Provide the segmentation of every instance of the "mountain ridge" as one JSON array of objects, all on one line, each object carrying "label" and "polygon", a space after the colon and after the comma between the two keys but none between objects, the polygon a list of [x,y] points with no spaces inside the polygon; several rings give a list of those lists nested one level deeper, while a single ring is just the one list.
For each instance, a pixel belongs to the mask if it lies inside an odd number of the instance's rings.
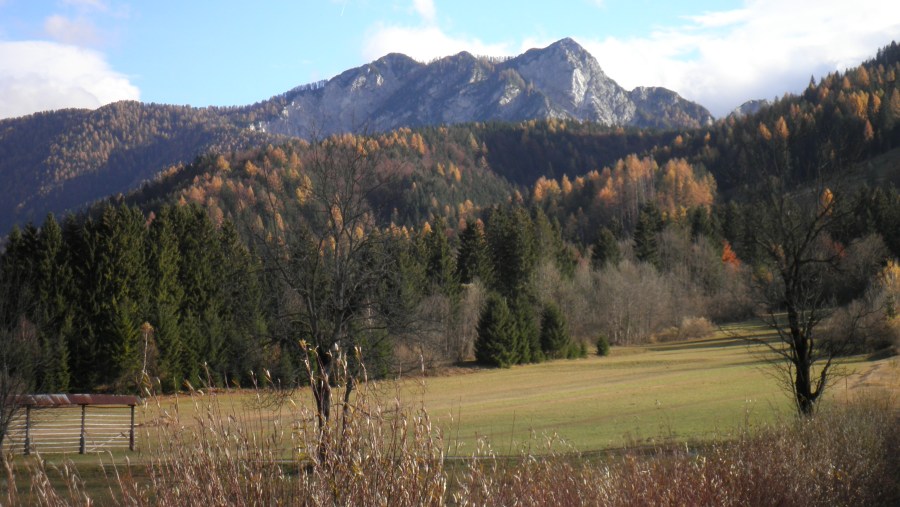
[{"label": "mountain ridge", "polygon": [[[494,58],[476,57],[465,51],[424,64],[402,54],[392,53],[367,64],[348,70],[314,87],[299,87],[287,93],[288,103],[277,118],[260,124],[261,130],[289,136],[316,137],[343,132],[381,132],[398,128],[494,120],[517,121],[536,119],[570,119],[596,122],[609,126],[630,126],[646,128],[693,128],[711,125],[714,119],[706,108],[681,97],[675,92],[662,88],[636,88],[630,91],[624,89],[604,72],[596,58],[571,38],[564,38],[544,48],[535,48],[511,58]],[[653,94],[643,93],[647,89],[659,91]]]},{"label": "mountain ridge", "polygon": [[364,65],[344,72],[326,81],[303,85],[260,102],[247,106],[201,108],[127,101],[112,103],[94,110],[70,109],[38,113],[0,121],[0,176],[6,184],[0,196],[0,234],[14,224],[42,220],[48,212],[60,214],[109,196],[131,191],[170,168],[180,166],[210,152],[226,153],[265,143],[276,143],[286,135],[310,138],[345,132],[384,132],[399,128],[494,121],[509,122],[556,119],[569,119],[621,126],[669,128],[693,128],[713,121],[707,110],[666,89],[625,90],[605,74],[596,59],[572,39],[563,39],[543,48],[536,48],[512,58],[477,57],[464,52],[425,64],[395,52]]}]

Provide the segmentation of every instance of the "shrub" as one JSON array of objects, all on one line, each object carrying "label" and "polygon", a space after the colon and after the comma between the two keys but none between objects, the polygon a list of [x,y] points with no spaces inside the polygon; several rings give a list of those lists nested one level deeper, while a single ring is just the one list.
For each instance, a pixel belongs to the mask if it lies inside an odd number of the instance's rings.
[{"label": "shrub", "polygon": [[716,329],[706,317],[684,317],[679,328],[679,339],[693,339],[704,338],[712,334]]},{"label": "shrub", "polygon": [[571,342],[566,327],[564,319],[558,307],[553,304],[548,304],[544,308],[542,313],[540,335],[540,344],[542,352],[549,358],[570,357]]},{"label": "shrub", "polygon": [[598,356],[606,356],[609,354],[610,348],[609,340],[605,334],[600,334],[597,339],[596,343],[597,351]]},{"label": "shrub", "polygon": [[679,326],[672,326],[664,329],[654,334],[651,338],[651,342],[665,342],[681,340],[696,339],[704,338],[710,335],[714,332],[715,328],[711,322],[705,317],[683,317]]},{"label": "shrub", "polygon": [[587,347],[583,341],[574,341],[569,343],[566,347],[565,351],[565,359],[575,359],[587,357]]}]

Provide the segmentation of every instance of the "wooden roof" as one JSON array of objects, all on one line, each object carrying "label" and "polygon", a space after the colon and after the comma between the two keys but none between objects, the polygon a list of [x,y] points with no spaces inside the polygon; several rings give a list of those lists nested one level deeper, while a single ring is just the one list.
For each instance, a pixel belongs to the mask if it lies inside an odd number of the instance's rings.
[{"label": "wooden roof", "polygon": [[98,406],[134,406],[139,404],[141,400],[138,396],[128,395],[92,394],[30,394],[17,396],[16,401],[19,405],[37,407],[60,407],[85,405]]}]

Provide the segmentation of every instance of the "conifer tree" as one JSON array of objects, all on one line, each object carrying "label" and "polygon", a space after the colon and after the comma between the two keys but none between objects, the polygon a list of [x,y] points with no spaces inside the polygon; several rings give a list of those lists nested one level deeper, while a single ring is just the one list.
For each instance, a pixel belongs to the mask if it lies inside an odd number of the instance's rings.
[{"label": "conifer tree", "polygon": [[189,381],[196,383],[200,378],[202,362],[215,366],[214,371],[218,369],[216,363],[219,350],[221,328],[215,313],[222,308],[221,296],[218,290],[222,278],[216,274],[222,268],[215,228],[205,211],[197,205],[174,207],[172,213],[173,222],[179,242],[180,263],[179,270],[179,279],[184,292],[181,310],[181,329],[186,352],[184,374]]},{"label": "conifer tree", "polygon": [[621,253],[615,235],[605,226],[601,228],[596,240],[592,245],[591,256],[592,265],[596,269],[601,269],[608,264],[615,266],[621,259]]},{"label": "conifer tree", "polygon": [[446,233],[447,226],[445,220],[441,217],[436,220],[433,229],[424,235],[424,242],[426,274],[430,287],[429,292],[439,292],[449,296],[456,295],[459,291],[459,285],[456,274],[456,268]]},{"label": "conifer tree", "polygon": [[41,390],[47,392],[64,392],[69,389],[70,377],[68,344],[72,331],[72,311],[70,307],[72,276],[63,241],[62,230],[52,214],[48,214],[36,239],[36,248],[35,271],[32,278],[34,284],[35,304],[33,319],[37,327],[41,343],[42,357],[38,383]]},{"label": "conifer tree", "polygon": [[695,242],[702,236],[714,240],[716,239],[716,228],[714,224],[714,217],[709,213],[705,207],[697,207],[690,211],[691,240]]},{"label": "conifer tree", "polygon": [[555,304],[550,303],[544,306],[541,318],[540,341],[541,349],[546,357],[551,358],[558,358],[564,356],[570,344],[570,338],[566,329],[565,319],[559,309]]},{"label": "conifer tree", "polygon": [[643,208],[640,213],[634,233],[634,249],[637,260],[649,263],[659,268],[660,259],[658,249],[657,234],[662,230],[663,222],[657,207],[651,203],[647,203]]},{"label": "conifer tree", "polygon": [[185,368],[184,361],[186,353],[182,333],[180,319],[180,309],[184,295],[179,279],[180,254],[169,207],[164,207],[151,225],[149,233],[149,249],[148,258],[151,272],[150,319],[155,329],[154,333],[160,355],[159,362],[160,371],[156,372],[164,389],[179,389],[183,380]]},{"label": "conifer tree", "polygon": [[508,298],[517,297],[529,293],[529,282],[536,263],[533,224],[526,210],[520,206],[505,209],[499,208],[494,210],[488,219],[486,234],[490,249],[493,269],[493,287],[502,295]]},{"label": "conifer tree", "polygon": [[466,228],[460,232],[459,241],[459,248],[456,262],[458,282],[465,284],[472,283],[476,278],[487,284],[491,284],[491,266],[487,242],[481,225],[469,219],[466,224]]},{"label": "conifer tree", "polygon": [[526,294],[510,299],[508,304],[511,316],[514,321],[518,348],[518,357],[517,362],[521,364],[535,362],[540,362],[543,358],[540,345],[540,332],[535,315],[534,305]]},{"label": "conifer tree", "polygon": [[71,385],[75,388],[86,389],[96,384],[100,377],[100,372],[95,363],[99,354],[100,346],[101,303],[103,299],[100,291],[101,283],[98,258],[99,252],[96,232],[98,225],[91,217],[80,223],[70,214],[63,223],[63,237],[71,264],[74,297],[71,303],[73,310],[73,331],[68,344],[70,355]]},{"label": "conifer tree", "polygon": [[148,291],[148,277],[145,258],[145,221],[143,215],[138,209],[127,206],[109,207],[104,210],[97,228],[98,269],[100,276],[99,288],[101,319],[99,323],[101,341],[98,360],[107,362],[100,368],[103,382],[118,382],[122,387],[136,388],[140,366],[140,327],[144,320],[142,315],[146,308],[145,302]]},{"label": "conifer tree", "polygon": [[224,330],[224,340],[222,354],[223,363],[218,369],[231,379],[248,378],[247,372],[251,369],[258,371],[267,361],[259,347],[260,338],[265,332],[265,326],[262,310],[262,289],[258,275],[261,270],[258,259],[252,255],[242,243],[233,222],[226,220],[222,225],[218,234],[222,260],[222,287]]},{"label": "conifer tree", "polygon": [[475,345],[475,352],[476,358],[479,363],[504,367],[508,367],[519,362],[519,346],[516,326],[506,302],[499,294],[494,293],[490,295],[480,316],[477,327],[478,335]]}]

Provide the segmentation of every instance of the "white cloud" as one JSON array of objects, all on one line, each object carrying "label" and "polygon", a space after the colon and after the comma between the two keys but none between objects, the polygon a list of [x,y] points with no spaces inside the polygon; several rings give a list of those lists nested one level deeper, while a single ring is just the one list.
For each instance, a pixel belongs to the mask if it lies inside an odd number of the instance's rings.
[{"label": "white cloud", "polygon": [[710,12],[694,16],[685,16],[685,18],[694,22],[701,27],[711,28],[728,26],[747,21],[751,14],[750,10],[744,9],[738,9],[729,11]]},{"label": "white cloud", "polygon": [[108,7],[107,3],[103,0],[63,0],[63,4],[65,5],[83,9],[91,9],[99,11],[107,11]]},{"label": "white cloud", "polygon": [[[737,9],[684,14],[682,24],[652,28],[643,34],[630,37],[593,38],[563,33],[554,38],[533,37],[488,44],[475,37],[445,32],[435,21],[438,17],[431,0],[414,0],[414,5],[424,21],[420,26],[374,25],[365,39],[363,56],[370,60],[391,52],[400,52],[422,61],[466,51],[479,55],[502,56],[516,54],[533,47],[543,47],[564,36],[572,36],[595,56],[607,74],[628,89],[638,86],[663,86],[705,106],[719,118],[748,99],[781,97],[785,92],[800,93],[812,74],[818,79],[827,73],[857,65],[900,34],[900,3],[877,0],[796,0],[747,0]],[[586,0],[602,7],[603,0]]]},{"label": "white cloud", "polygon": [[101,43],[101,38],[93,23],[89,20],[85,18],[80,18],[72,19],[57,14],[47,17],[44,23],[44,32],[52,39],[60,43],[82,46],[95,46]]},{"label": "white cloud", "polygon": [[511,54],[511,47],[507,44],[488,44],[476,38],[450,36],[438,27],[433,25],[413,27],[389,26],[378,24],[368,35],[365,40],[363,52],[363,57],[371,61],[392,52],[402,53],[420,61],[427,62],[435,58],[467,51],[475,55],[500,56]]},{"label": "white cloud", "polygon": [[413,8],[423,20],[419,26],[401,26],[376,23],[368,32],[364,40],[363,57],[369,60],[373,60],[392,52],[402,53],[417,60],[427,62],[437,58],[465,51],[481,56],[503,56],[511,54],[511,45],[505,43],[497,44],[488,44],[477,38],[465,36],[451,36],[437,25],[437,13],[433,0],[413,0]]},{"label": "white cloud", "polygon": [[16,117],[39,111],[66,108],[96,108],[102,105],[119,100],[139,100],[139,90],[124,76],[111,69],[101,54],[95,51],[45,41],[21,41],[17,42],[0,42],[0,118]]},{"label": "white cloud", "polygon": [[436,19],[436,9],[433,0],[413,0],[413,5],[415,10],[423,19],[425,21],[432,24]]},{"label": "white cloud", "polygon": [[818,78],[828,72],[853,66],[872,56],[878,48],[888,43],[900,33],[900,5],[872,0],[842,1],[830,0],[786,2],[782,0],[748,0],[742,9],[685,16],[685,25],[658,29],[645,36],[632,38],[578,39],[598,60],[606,72],[626,88],[642,85],[667,87],[709,108],[718,118],[745,101],[754,98],[773,98],[787,92],[800,93],[812,73]]}]

